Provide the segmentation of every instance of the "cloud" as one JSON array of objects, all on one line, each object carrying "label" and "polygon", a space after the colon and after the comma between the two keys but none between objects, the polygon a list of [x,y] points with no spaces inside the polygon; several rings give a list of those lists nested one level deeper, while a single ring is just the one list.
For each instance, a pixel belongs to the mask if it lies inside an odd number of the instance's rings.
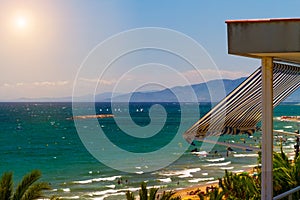
[{"label": "cloud", "polygon": [[116,79],[108,80],[100,79],[102,80],[96,79],[80,78],[78,79],[81,81],[82,81],[90,83],[97,83],[105,85],[112,85],[116,83],[117,81]]},{"label": "cloud", "polygon": [[63,86],[68,84],[70,82],[68,81],[51,81],[53,82],[49,81],[43,81],[41,82],[34,82],[33,85],[38,86]]},{"label": "cloud", "polygon": [[69,84],[69,81],[43,81],[41,82],[35,82],[25,83],[21,82],[15,83],[5,83],[1,86],[4,87],[12,87],[10,88],[23,87],[35,86],[39,87],[50,86],[56,87],[54,86],[63,86]]},{"label": "cloud", "polygon": [[5,83],[4,82],[3,87],[11,87],[11,84]]}]

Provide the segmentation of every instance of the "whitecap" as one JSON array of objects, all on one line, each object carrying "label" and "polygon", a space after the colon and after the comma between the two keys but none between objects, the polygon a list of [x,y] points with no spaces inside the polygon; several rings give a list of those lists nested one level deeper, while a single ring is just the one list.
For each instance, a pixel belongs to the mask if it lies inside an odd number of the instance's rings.
[{"label": "whitecap", "polygon": [[225,166],[231,164],[231,161],[227,161],[229,162],[215,163],[213,163],[205,165],[203,165],[207,167],[214,166]]},{"label": "whitecap", "polygon": [[219,183],[219,180],[213,180],[215,181],[209,181],[205,183],[207,184],[212,184]]},{"label": "whitecap", "polygon": [[210,181],[214,180],[214,177],[210,177],[208,178],[200,178],[188,180],[188,182],[195,183],[206,181]]},{"label": "whitecap", "polygon": [[68,197],[63,197],[63,199],[80,199],[80,197],[78,196],[72,196]]},{"label": "whitecap", "polygon": [[284,128],[289,128],[289,129],[294,127],[292,126],[284,126]]},{"label": "whitecap", "polygon": [[63,199],[80,199],[80,197],[78,196],[72,196],[68,197],[63,197]]},{"label": "whitecap", "polygon": [[71,183],[80,184],[85,184],[94,182],[107,181],[113,181],[117,179],[117,178],[121,178],[121,176],[113,176],[111,177],[97,178],[85,180],[78,181],[74,181]]},{"label": "whitecap", "polygon": [[191,154],[194,154],[200,156],[204,156],[204,157],[208,155],[209,154],[205,151],[201,151],[197,152],[191,152]]},{"label": "whitecap", "polygon": [[222,158],[208,159],[206,159],[206,161],[211,162],[215,162],[224,161],[225,159],[223,156]]},{"label": "whitecap", "polygon": [[201,170],[200,168],[191,168],[193,169],[189,169],[177,171],[171,171],[167,173],[160,173],[160,175],[167,176],[178,176],[180,178],[194,177],[193,176],[191,173],[193,173],[197,172]]},{"label": "whitecap", "polygon": [[91,179],[89,180],[77,181],[73,181],[73,183],[80,184],[84,184],[91,183],[94,181]]},{"label": "whitecap", "polygon": [[98,178],[92,179],[92,180],[96,182],[105,181],[113,181],[117,179],[117,178],[121,178],[121,176],[113,176],[111,177]]},{"label": "whitecap", "polygon": [[120,190],[108,189],[110,190],[99,191],[90,193],[91,196],[102,196],[108,194],[113,194],[118,192]]},{"label": "whitecap", "polygon": [[71,191],[70,188],[63,188],[62,190],[65,192],[70,192]]},{"label": "whitecap", "polygon": [[207,173],[202,173],[203,176],[207,176],[209,174]]},{"label": "whitecap", "polygon": [[171,178],[167,178],[163,179],[156,179],[161,182],[166,182],[167,183],[172,182]]},{"label": "whitecap", "polygon": [[258,157],[258,154],[235,154],[232,156],[237,157]]},{"label": "whitecap", "polygon": [[233,166],[229,167],[220,167],[221,170],[230,170],[234,168]]},{"label": "whitecap", "polygon": [[145,172],[141,171],[137,171],[134,173],[139,174],[143,174]]},{"label": "whitecap", "polygon": [[117,186],[114,185],[105,185],[105,187],[113,189]]}]

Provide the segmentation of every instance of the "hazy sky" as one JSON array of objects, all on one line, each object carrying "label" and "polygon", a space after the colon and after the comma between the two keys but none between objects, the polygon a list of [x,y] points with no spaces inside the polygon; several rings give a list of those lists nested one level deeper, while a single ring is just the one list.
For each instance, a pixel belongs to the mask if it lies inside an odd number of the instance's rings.
[{"label": "hazy sky", "polygon": [[[254,71],[261,64],[259,60],[227,55],[227,33],[225,20],[232,19],[265,18],[299,17],[300,1],[219,1],[215,0],[207,1],[178,1],[172,0],[166,1],[114,0],[75,0],[71,1],[51,0],[28,0],[24,1],[0,0],[0,99],[11,99],[23,97],[56,97],[71,96],[74,81],[81,65],[85,59],[91,62],[87,57],[90,51],[106,39],[120,32],[136,28],[149,27],[160,27],[174,30],[183,33],[198,42],[209,54],[219,70],[222,77],[231,79],[247,75]],[[187,67],[181,67],[187,64],[177,57],[166,52],[151,50],[145,50],[140,52],[134,52],[113,63],[110,69],[106,71],[105,76],[100,76],[105,67],[98,63],[93,63],[96,67],[82,72],[80,81],[86,83],[80,85],[80,94],[90,93],[87,87],[95,87],[96,82],[100,80],[101,87],[97,87],[97,93],[111,91],[118,82],[121,86],[115,91],[120,92],[128,92],[134,88],[152,89],[143,85],[152,82],[165,85],[163,81],[168,80],[168,86],[183,84],[166,69],[159,70],[159,66],[150,67],[149,63],[157,63],[168,66],[187,76],[191,83],[203,82],[193,77],[193,71]],[[202,73],[207,76],[206,80],[215,78],[213,70],[203,68]],[[132,68],[145,64],[144,68]],[[177,44],[181,47],[185,44]],[[108,46],[107,51],[111,51]]]}]

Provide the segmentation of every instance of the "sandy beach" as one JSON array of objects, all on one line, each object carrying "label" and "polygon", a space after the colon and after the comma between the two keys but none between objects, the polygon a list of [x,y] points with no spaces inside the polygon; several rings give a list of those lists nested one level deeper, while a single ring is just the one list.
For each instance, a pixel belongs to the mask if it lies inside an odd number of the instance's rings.
[{"label": "sandy beach", "polygon": [[189,187],[182,189],[181,189],[174,191],[177,193],[173,196],[179,196],[183,199],[181,200],[189,200],[187,199],[194,200],[199,200],[199,197],[197,195],[198,192],[206,192],[207,187],[218,187],[218,181],[213,181],[212,183],[208,183],[203,185],[197,185]]},{"label": "sandy beach", "polygon": [[[176,194],[173,196],[180,196],[182,200],[199,200],[199,198],[197,195],[197,193],[202,192],[206,193],[207,189],[213,188],[215,187],[219,187],[219,181],[217,180],[204,184],[196,185],[181,189],[175,190]],[[245,170],[245,172],[250,174],[250,175],[254,173],[254,168],[250,168],[252,169]],[[224,173],[225,175],[225,172]]]}]

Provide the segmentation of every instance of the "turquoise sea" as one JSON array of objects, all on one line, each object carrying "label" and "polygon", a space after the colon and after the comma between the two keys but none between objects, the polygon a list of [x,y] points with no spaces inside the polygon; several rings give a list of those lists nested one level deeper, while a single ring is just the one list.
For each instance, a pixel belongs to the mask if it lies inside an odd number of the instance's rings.
[{"label": "turquoise sea", "polygon": [[[181,188],[198,184],[203,184],[216,181],[218,177],[222,177],[225,169],[238,172],[244,171],[256,165],[257,156],[256,152],[237,149],[227,157],[226,152],[226,147],[221,145],[215,145],[210,153],[201,148],[201,143],[196,141],[197,154],[190,151],[196,147],[192,145],[172,164],[156,171],[144,172],[146,167],[136,163],[136,173],[128,173],[116,170],[106,166],[92,156],[85,148],[78,135],[72,119],[72,103],[0,103],[0,172],[13,171],[15,182],[19,181],[24,174],[34,169],[40,169],[43,175],[42,180],[50,183],[52,188],[48,195],[57,195],[69,199],[124,199],[124,192],[128,190],[137,191],[142,181],[147,181],[148,186],[156,186],[168,189]],[[157,150],[167,144],[177,132],[180,123],[184,123],[189,126],[196,121],[191,120],[181,121],[181,107],[175,103],[161,103],[167,113],[165,125],[159,133],[159,137],[143,142],[128,137],[118,127],[113,118],[99,119],[98,120],[110,141],[121,148],[131,152],[149,152]],[[284,115],[300,116],[300,106],[296,104],[289,104],[285,103],[278,106],[274,111],[274,129],[293,132],[299,128],[299,123],[278,121],[276,117]],[[117,112],[129,111],[130,116],[137,125],[146,126],[150,123],[149,110],[153,103],[133,103],[129,105],[120,103]],[[234,136],[223,136],[218,139],[228,143],[244,143],[248,145],[259,146],[261,133],[257,132],[251,138],[246,135]],[[95,108],[97,114],[112,114],[110,103],[96,103]],[[285,138],[284,147],[285,151],[292,153],[295,141],[294,137],[282,136]],[[106,154],[108,158],[113,158],[116,165],[123,165],[126,159],[117,155]],[[200,117],[211,108],[211,104],[199,104],[200,112]],[[171,155],[161,154],[156,161],[163,160]],[[278,146],[278,137],[275,136],[274,144]]]}]

